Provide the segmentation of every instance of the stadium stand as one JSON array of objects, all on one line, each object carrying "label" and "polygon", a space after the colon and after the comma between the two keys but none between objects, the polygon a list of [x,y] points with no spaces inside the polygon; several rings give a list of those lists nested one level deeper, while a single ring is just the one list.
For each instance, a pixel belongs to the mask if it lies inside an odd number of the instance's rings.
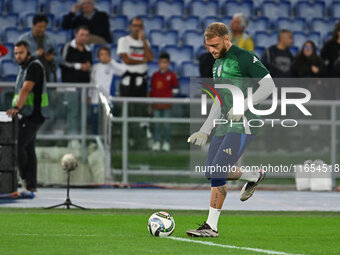
[{"label": "stadium stand", "polygon": [[178,35],[177,31],[173,30],[169,30],[166,32],[165,32],[158,30],[154,30],[150,32],[150,40],[153,45],[158,45],[156,46],[162,47],[166,45],[177,45],[178,39]]},{"label": "stadium stand", "polygon": [[136,16],[148,15],[148,2],[145,0],[135,1],[127,0],[123,0],[121,3],[121,14],[125,15],[130,19]]},{"label": "stadium stand", "polygon": [[219,2],[215,1],[204,2],[200,0],[195,0],[191,2],[188,7],[188,11],[190,14],[191,15],[197,16],[201,18],[204,18],[210,16],[216,16],[216,15],[218,12],[218,3]]},{"label": "stadium stand", "polygon": [[156,1],[154,8],[155,14],[162,16],[167,19],[168,18],[175,15],[179,15],[183,16],[184,14],[184,2],[180,0],[175,0],[171,2],[164,0],[159,0],[161,1]]}]

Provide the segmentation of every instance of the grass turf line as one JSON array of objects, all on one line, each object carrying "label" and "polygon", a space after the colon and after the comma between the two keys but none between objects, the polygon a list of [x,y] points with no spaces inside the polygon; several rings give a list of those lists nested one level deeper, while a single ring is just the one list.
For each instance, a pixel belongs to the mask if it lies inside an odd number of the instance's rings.
[{"label": "grass turf line", "polygon": [[[54,210],[0,208],[0,254],[12,255],[23,254],[69,254],[146,254],[162,253],[171,254],[212,254],[216,252],[232,254],[261,254],[251,252],[177,241],[152,237],[147,231],[146,226],[147,219],[156,210],[91,210],[87,211],[73,210],[68,211],[60,209]],[[216,239],[199,239],[221,244],[264,249],[292,253],[315,254],[338,254],[340,249],[338,238],[340,231],[340,214],[336,212],[267,212],[223,211],[219,223],[219,229],[220,237]],[[186,238],[185,231],[190,228],[194,228],[205,220],[207,215],[207,211],[186,211],[168,210],[174,216],[176,223],[176,228],[173,236],[177,237]]]}]

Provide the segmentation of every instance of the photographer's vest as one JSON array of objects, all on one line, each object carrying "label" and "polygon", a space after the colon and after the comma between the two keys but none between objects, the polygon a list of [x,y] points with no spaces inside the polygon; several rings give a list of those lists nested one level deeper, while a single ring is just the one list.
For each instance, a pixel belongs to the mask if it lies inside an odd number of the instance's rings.
[{"label": "photographer's vest", "polygon": [[[26,78],[27,71],[32,64],[36,63],[40,65],[43,70],[44,74],[43,85],[42,89],[41,102],[41,114],[44,118],[48,118],[49,116],[48,105],[48,98],[46,82],[45,75],[45,71],[40,61],[36,59],[36,60],[31,61],[25,68],[21,67],[18,75],[16,80],[15,93],[12,102],[12,106],[16,105],[18,101],[20,91],[22,88]],[[26,101],[20,111],[20,113],[24,116],[29,116],[33,113],[34,103],[34,99],[35,95],[34,95],[33,91],[31,91],[28,96]]]}]

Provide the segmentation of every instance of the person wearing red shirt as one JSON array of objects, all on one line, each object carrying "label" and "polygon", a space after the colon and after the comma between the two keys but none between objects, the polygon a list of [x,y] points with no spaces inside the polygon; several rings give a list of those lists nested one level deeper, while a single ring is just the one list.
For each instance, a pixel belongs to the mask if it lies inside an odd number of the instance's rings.
[{"label": "person wearing red shirt", "polygon": [[[178,93],[178,79],[173,71],[169,70],[170,62],[170,57],[168,53],[164,52],[160,54],[158,62],[159,70],[153,74],[151,81],[151,86],[150,97],[162,97],[171,98],[174,94]],[[154,139],[155,143],[153,145],[152,150],[157,151],[161,150],[161,133],[163,129],[163,140],[162,151],[170,151],[170,123],[156,123],[154,131]],[[158,118],[162,117],[167,118],[171,117],[171,112],[172,104],[153,104],[154,117]]]}]

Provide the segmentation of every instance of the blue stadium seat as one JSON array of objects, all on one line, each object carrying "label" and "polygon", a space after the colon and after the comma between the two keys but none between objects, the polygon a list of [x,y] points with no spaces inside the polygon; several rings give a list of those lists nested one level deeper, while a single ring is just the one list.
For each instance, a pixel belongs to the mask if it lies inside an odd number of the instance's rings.
[{"label": "blue stadium seat", "polygon": [[105,12],[109,14],[112,13],[112,9],[111,0],[99,0],[101,1],[96,1],[95,6],[95,8],[99,10],[100,11],[101,11]]},{"label": "blue stadium seat", "polygon": [[19,19],[18,14],[11,13],[7,15],[0,16],[0,26],[2,30],[8,27],[17,27]]},{"label": "blue stadium seat", "polygon": [[9,0],[9,5],[8,7],[10,12],[19,13],[17,14],[30,13],[40,13],[38,0],[11,0],[10,2]]},{"label": "blue stadium seat", "polygon": [[251,17],[253,14],[253,5],[252,1],[239,1],[241,2],[235,1],[229,1],[229,0],[222,4],[222,9],[223,15],[228,16],[233,16],[233,14],[238,13],[242,13],[249,17]]},{"label": "blue stadium seat", "polygon": [[255,37],[255,45],[258,47],[262,47],[267,48],[277,43],[277,33],[275,32],[271,33],[263,32],[258,32],[257,34],[256,32],[254,39]]},{"label": "blue stadium seat", "polygon": [[4,32],[4,41],[9,43],[13,43],[15,44],[17,42],[20,35],[28,31],[32,31],[29,29],[18,30],[17,28],[6,28]]},{"label": "blue stadium seat", "polygon": [[[33,23],[33,19],[36,14],[37,13],[29,13],[24,16],[22,24],[23,22],[24,27],[29,28],[31,28]],[[54,28],[55,21],[55,17],[54,14],[45,14],[48,18],[48,24],[47,28]]]},{"label": "blue stadium seat", "polygon": [[154,7],[155,9],[155,14],[157,15],[164,16],[166,19],[172,16],[178,15],[181,16],[184,14],[184,2],[181,0],[174,0],[170,2],[165,0],[160,0],[156,2]]},{"label": "blue stadium seat", "polygon": [[323,18],[325,15],[325,3],[320,1],[319,1],[312,3],[311,3],[307,1],[299,1],[296,5],[296,13],[298,17],[300,17],[304,18],[308,21],[312,19],[313,18]]},{"label": "blue stadium seat", "polygon": [[[206,17],[202,20],[201,18],[202,22],[202,26],[204,31],[206,27],[210,24],[214,22],[221,22],[221,21],[218,17],[214,16],[208,16],[210,17]],[[230,24],[225,24],[228,25]]]},{"label": "blue stadium seat", "polygon": [[2,79],[5,81],[15,81],[17,75],[19,70],[19,65],[12,60],[3,60],[1,63],[1,67]]},{"label": "blue stadium seat", "polygon": [[261,58],[261,55],[262,57],[264,50],[265,52],[265,48],[263,47],[256,46],[254,49],[255,54],[260,58]]},{"label": "blue stadium seat", "polygon": [[259,31],[268,31],[269,27],[270,27],[270,23],[268,18],[264,17],[259,17],[261,18],[254,19],[250,19],[249,22],[248,26],[246,29],[247,32],[252,36],[254,36],[255,33]]},{"label": "blue stadium seat", "polygon": [[159,56],[160,52],[159,51],[159,47],[156,45],[152,45],[151,48],[152,51],[154,56],[154,60],[157,60]]},{"label": "blue stadium seat", "polygon": [[195,57],[198,59],[202,54],[207,52],[206,48],[202,45],[195,51]]},{"label": "blue stadium seat", "polygon": [[8,49],[8,51],[7,55],[3,56],[2,56],[0,60],[2,61],[7,59],[9,60],[13,60],[14,58],[14,44],[12,43],[6,43],[2,44]]},{"label": "blue stadium seat", "polygon": [[334,1],[331,6],[330,9],[331,16],[335,18],[339,18],[340,16],[340,1]]},{"label": "blue stadium seat", "polygon": [[49,29],[48,28],[47,32],[54,40],[56,44],[64,44],[70,40],[71,40],[70,31],[68,30],[61,30],[61,29],[56,31]]},{"label": "blue stadium seat", "polygon": [[198,77],[200,76],[199,72],[199,68],[198,64],[196,64],[191,61],[186,61],[181,64],[180,71],[180,75],[183,77]]},{"label": "blue stadium seat", "polygon": [[151,43],[152,45],[156,45],[160,47],[162,47],[166,45],[177,45],[178,43],[178,32],[174,30],[169,30],[166,32],[165,32],[158,30],[152,30],[150,33],[150,37]]},{"label": "blue stadium seat", "polygon": [[138,16],[147,15],[148,11],[148,4],[147,0],[141,0],[137,1],[133,0],[122,0],[121,5],[121,14],[124,15],[125,15],[130,19],[136,16]]},{"label": "blue stadium seat", "polygon": [[188,30],[190,31],[186,31],[183,35],[183,42],[184,44],[192,46],[195,52],[197,51],[200,46],[202,46],[202,45],[204,41],[204,36],[203,34],[196,31]]},{"label": "blue stadium seat", "polygon": [[254,8],[258,9],[258,7],[259,9],[265,0],[253,0],[253,2]]},{"label": "blue stadium seat", "polygon": [[180,77],[179,80],[179,91],[180,95],[187,97],[190,97],[190,78],[188,77]]},{"label": "blue stadium seat", "polygon": [[333,30],[333,22],[327,21],[321,18],[316,18],[311,21],[311,31],[318,32],[320,33],[322,37],[323,37]]},{"label": "blue stadium seat", "polygon": [[280,17],[290,17],[291,11],[291,6],[290,2],[286,1],[275,2],[273,1],[264,1],[264,2],[261,9],[262,16],[264,16],[270,19],[271,20],[275,20]]},{"label": "blue stadium seat", "polygon": [[115,44],[111,44],[110,50],[111,54],[111,58],[112,58],[117,61],[120,60],[120,57],[121,56],[117,55],[117,45]]},{"label": "blue stadium seat", "polygon": [[110,28],[111,30],[122,29],[124,30],[128,28],[128,21],[126,16],[122,15],[118,15],[114,17],[110,17]]},{"label": "blue stadium seat", "polygon": [[164,17],[160,16],[147,17],[145,16],[143,17],[142,17],[144,25],[144,30],[146,34],[149,34],[151,30],[163,30],[165,22],[164,19]]},{"label": "blue stadium seat", "polygon": [[218,16],[218,2],[216,1],[206,1],[204,2],[200,0],[194,0],[189,4],[188,9],[191,15],[194,15],[200,17],[201,19],[210,16]]},{"label": "blue stadium seat", "polygon": [[154,62],[150,62],[146,65],[148,65],[147,73],[148,71],[148,77],[152,77],[152,76],[155,72],[159,70],[158,62],[156,61],[152,61]]},{"label": "blue stadium seat", "polygon": [[332,32],[328,32],[330,33],[327,33],[327,35],[325,35],[322,39],[323,42],[325,42],[329,40],[329,38],[330,40],[332,36]]},{"label": "blue stadium seat", "polygon": [[61,17],[66,14],[69,13],[72,8],[72,7],[76,2],[76,0],[51,0],[47,2],[46,7],[46,12],[48,13],[52,13],[56,16]]},{"label": "blue stadium seat", "polygon": [[304,32],[306,28],[306,23],[305,19],[301,18],[290,19],[288,18],[279,18],[276,23],[276,28],[277,30],[284,29],[288,29],[292,31],[293,32]]},{"label": "blue stadium seat", "polygon": [[296,56],[298,53],[300,49],[297,47],[293,46],[289,48],[290,52],[294,55],[292,56]]},{"label": "blue stadium seat", "polygon": [[171,29],[178,31],[180,36],[182,36],[182,33],[187,30],[195,30],[200,29],[200,25],[199,18],[194,16],[191,16],[187,18],[184,18],[180,16],[173,16],[169,18],[167,22],[168,23],[168,27]]},{"label": "blue stadium seat", "polygon": [[113,43],[117,43],[119,38],[124,36],[128,35],[128,32],[125,30],[118,29],[116,30],[112,30],[113,42]]},{"label": "blue stadium seat", "polygon": [[299,48],[300,49],[307,39],[308,39],[306,34],[303,32],[294,32],[293,35],[294,41],[293,45]]},{"label": "blue stadium seat", "polygon": [[229,28],[232,18],[231,16],[225,16],[221,18],[220,21],[221,22],[228,26]]},{"label": "blue stadium seat", "polygon": [[181,63],[185,61],[192,61],[193,59],[193,48],[190,46],[185,46],[179,47],[171,45],[170,45],[163,47],[162,51],[164,51],[168,52],[170,56],[172,61],[176,63],[177,66],[180,66]]},{"label": "blue stadium seat", "polygon": [[307,35],[308,40],[312,40],[315,44],[317,48],[320,48],[321,42],[321,36],[319,32],[310,32],[308,36]]}]

